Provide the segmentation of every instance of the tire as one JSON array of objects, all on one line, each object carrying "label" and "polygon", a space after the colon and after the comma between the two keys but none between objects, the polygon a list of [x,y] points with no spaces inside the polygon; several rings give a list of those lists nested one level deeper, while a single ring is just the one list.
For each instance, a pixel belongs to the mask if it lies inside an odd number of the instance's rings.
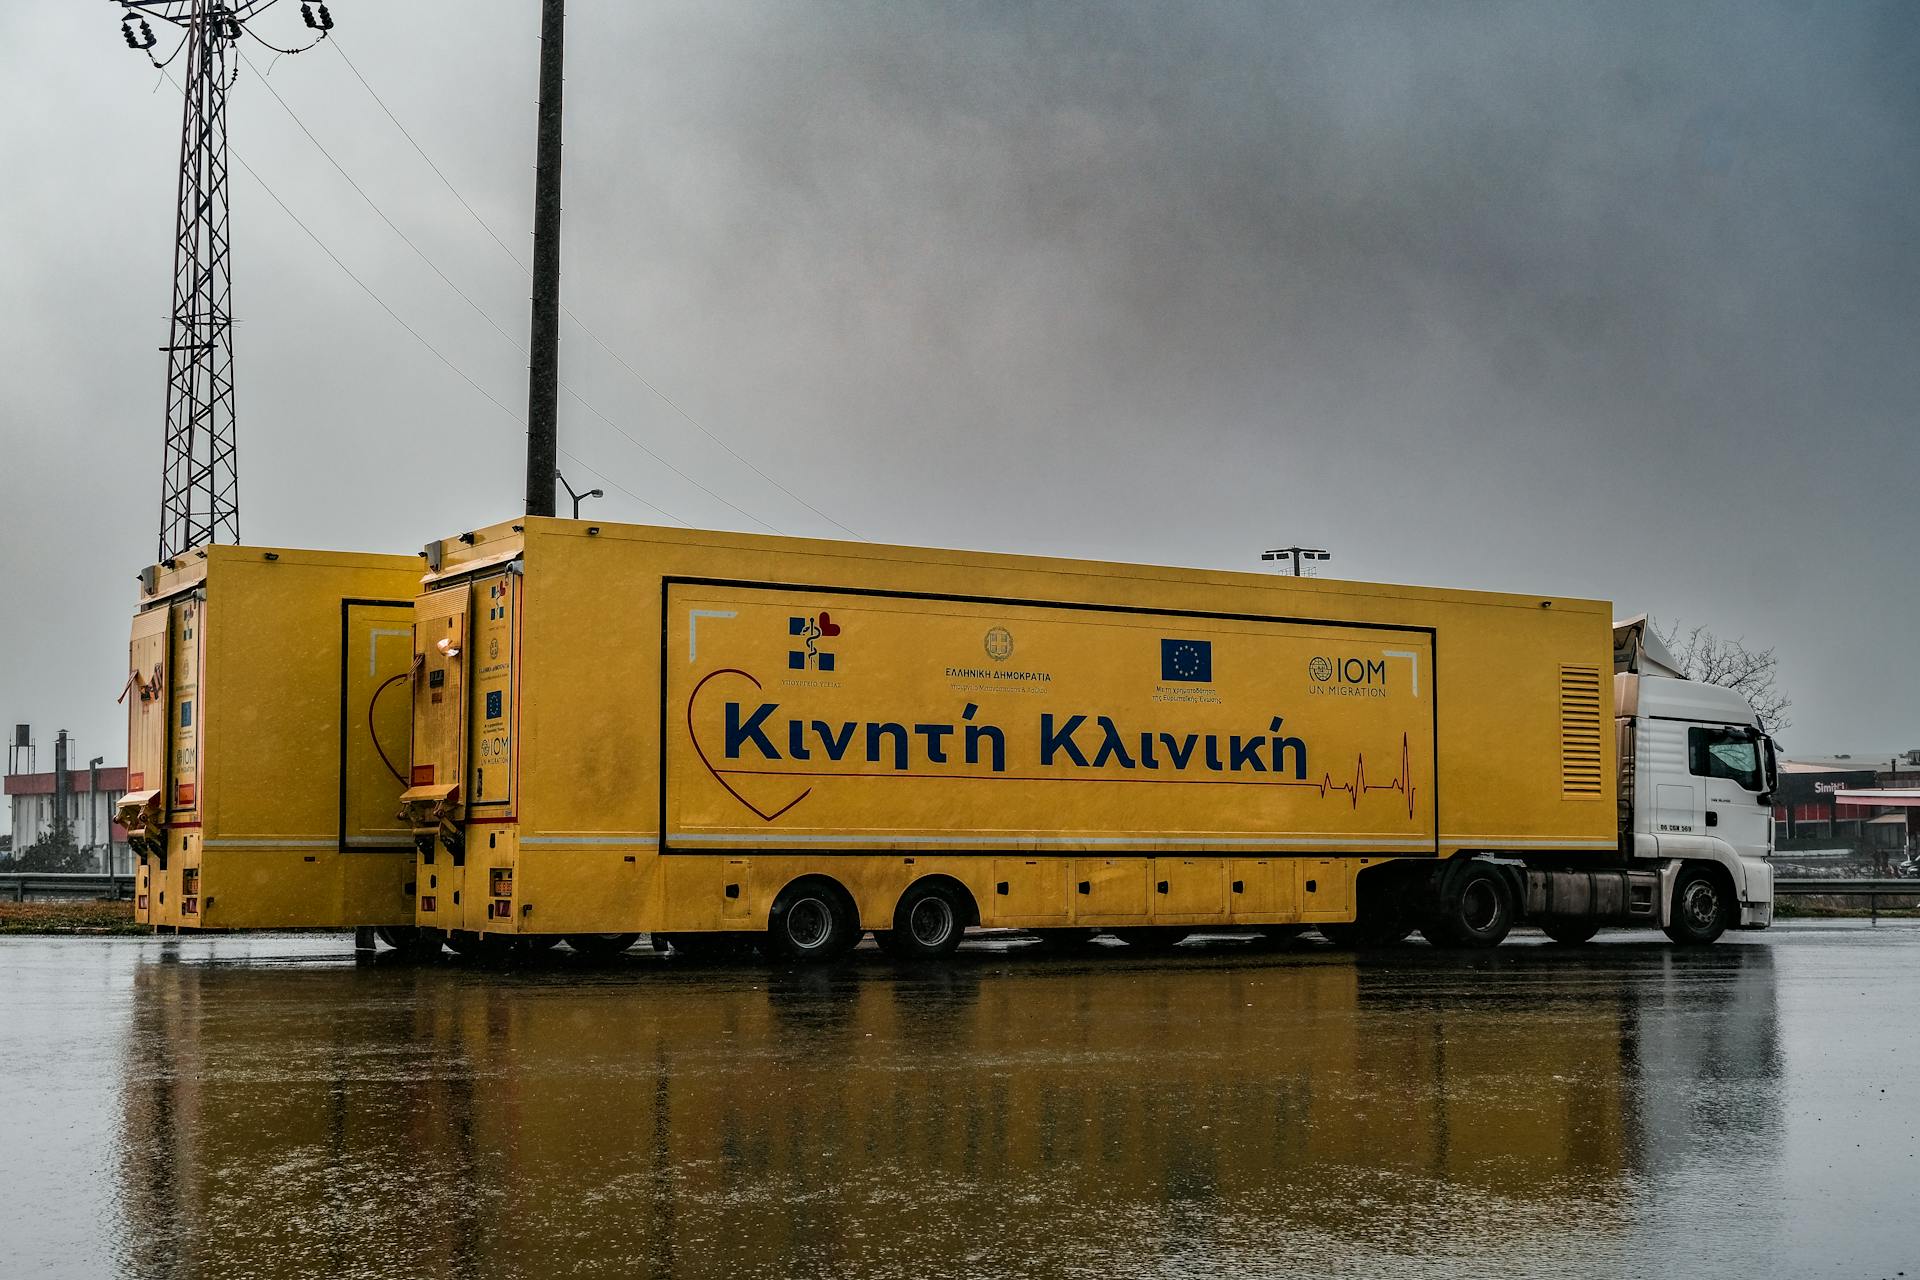
[{"label": "tire", "polygon": [[911,885],[901,897],[894,913],[892,929],[875,931],[875,940],[883,952],[898,960],[923,960],[943,958],[952,954],[960,944],[966,929],[967,911],[959,895],[948,885],[936,882]]},{"label": "tire", "polygon": [[767,932],[768,953],[781,959],[802,963],[825,962],[843,957],[858,944],[861,934],[852,902],[838,885],[822,878],[805,878],[786,887],[776,899],[770,911]]},{"label": "tire", "polygon": [[565,941],[571,950],[585,957],[598,960],[609,959],[625,952],[637,942],[639,935],[635,933],[598,933],[566,935]]},{"label": "tire", "polygon": [[1131,948],[1145,951],[1168,952],[1180,945],[1189,935],[1191,931],[1183,927],[1152,926],[1113,929],[1112,935]]},{"label": "tire", "polygon": [[1566,918],[1547,918],[1538,922],[1539,927],[1554,943],[1570,946],[1587,943],[1598,932],[1599,926],[1596,921]]},{"label": "tire", "polygon": [[1671,922],[1662,929],[1674,943],[1687,946],[1707,945],[1718,939],[1728,926],[1733,912],[1732,891],[1724,878],[1705,867],[1691,865],[1683,867],[1676,880],[1673,893]]},{"label": "tire", "polygon": [[1512,926],[1515,913],[1512,889],[1506,877],[1495,867],[1482,862],[1470,862],[1444,881],[1437,917],[1422,926],[1422,932],[1435,946],[1468,949],[1492,948],[1504,940]]}]

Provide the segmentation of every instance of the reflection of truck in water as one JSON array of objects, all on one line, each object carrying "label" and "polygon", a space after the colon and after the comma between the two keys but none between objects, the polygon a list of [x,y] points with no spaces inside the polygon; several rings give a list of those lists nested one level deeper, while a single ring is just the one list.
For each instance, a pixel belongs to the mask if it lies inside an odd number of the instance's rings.
[{"label": "reflection of truck in water", "polygon": [[1438,945],[1492,946],[1522,919],[1573,942],[1608,924],[1659,926],[1684,943],[1771,921],[1771,744],[1743,699],[1668,671],[1641,623],[1615,630],[1600,602],[529,519],[430,545],[425,593],[416,600],[411,785],[403,797],[418,851],[416,923],[465,947],[532,945],[569,937],[580,949],[617,950],[647,931],[685,950],[755,938],[789,959],[833,957],[871,930],[886,950],[905,957],[947,954],[970,924],[1030,927],[1063,941],[1108,931],[1137,946],[1167,945],[1199,929],[1319,930],[1337,942],[1391,941],[1419,928]]},{"label": "reflection of truck in water", "polygon": [[142,965],[133,990],[121,1147],[131,1273],[249,1274],[379,1257],[387,1274],[895,1274],[916,1258],[928,1274],[1136,1273],[1164,1248],[1199,1248],[1221,1274],[1270,1273],[1281,1254],[1334,1275],[1379,1250],[1504,1261],[1517,1273],[1546,1273],[1569,1246],[1618,1248],[1667,1202],[1659,1175],[1709,1176],[1736,1150],[1769,1147],[1780,1112],[1742,1100],[1769,1096],[1780,1071],[1770,949],[1741,946],[1700,951],[1621,947],[1596,966],[1529,949],[1499,958],[1439,956],[1418,971],[1310,954],[1281,959],[1212,954],[1150,967],[966,956],[931,972],[860,966],[776,971],[755,986],[665,964],[574,981],[475,984],[444,968],[384,971],[369,1003],[366,971],[167,963]]}]

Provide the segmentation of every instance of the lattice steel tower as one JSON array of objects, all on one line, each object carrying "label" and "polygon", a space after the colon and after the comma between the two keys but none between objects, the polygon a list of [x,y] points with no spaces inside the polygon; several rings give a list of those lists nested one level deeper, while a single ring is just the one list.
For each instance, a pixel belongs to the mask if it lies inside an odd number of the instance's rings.
[{"label": "lattice steel tower", "polygon": [[[124,0],[122,34],[129,46],[144,51],[157,67],[165,67],[184,54],[184,94],[176,207],[173,298],[169,336],[159,555],[163,562],[198,544],[239,539],[234,367],[231,336],[231,285],[228,185],[227,97],[239,67],[237,42],[250,34],[245,24],[278,0]],[[178,28],[182,41],[164,61],[153,56],[157,41],[148,18]],[[302,3],[302,14],[317,43],[333,25],[325,4]]]}]

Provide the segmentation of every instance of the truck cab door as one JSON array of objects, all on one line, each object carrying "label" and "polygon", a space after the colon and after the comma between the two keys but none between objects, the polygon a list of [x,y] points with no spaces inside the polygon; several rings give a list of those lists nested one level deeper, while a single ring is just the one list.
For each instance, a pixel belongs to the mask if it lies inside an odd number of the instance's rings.
[{"label": "truck cab door", "polygon": [[413,614],[413,673],[409,787],[402,794],[402,806],[412,829],[416,848],[430,861],[436,844],[447,849],[457,865],[463,865],[466,798],[463,793],[467,747],[468,587],[464,584],[427,593],[415,600]]},{"label": "truck cab door", "polygon": [[1772,814],[1763,741],[1759,732],[1748,727],[1712,724],[1687,726],[1688,768],[1704,794],[1703,832],[1730,845],[1741,857],[1766,857],[1772,847]]}]

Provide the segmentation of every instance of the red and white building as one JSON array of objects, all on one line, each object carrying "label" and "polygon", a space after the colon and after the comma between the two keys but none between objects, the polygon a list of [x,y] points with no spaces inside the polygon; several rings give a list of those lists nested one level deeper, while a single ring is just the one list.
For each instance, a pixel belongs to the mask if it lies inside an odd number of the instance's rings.
[{"label": "red and white building", "polygon": [[17,854],[53,829],[58,805],[64,798],[67,822],[76,845],[93,858],[93,869],[119,874],[132,874],[132,858],[125,830],[113,821],[116,802],[126,791],[126,767],[82,768],[68,770],[66,788],[59,787],[55,772],[10,773],[4,777],[4,793],[11,801],[12,850]]}]

